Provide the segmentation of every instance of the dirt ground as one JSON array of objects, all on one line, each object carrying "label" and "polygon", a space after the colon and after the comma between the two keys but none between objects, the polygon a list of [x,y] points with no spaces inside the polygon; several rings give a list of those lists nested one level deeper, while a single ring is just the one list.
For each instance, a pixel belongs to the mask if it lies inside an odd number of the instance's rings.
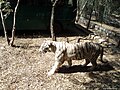
[{"label": "dirt ground", "polygon": [[[29,37],[25,38],[16,37],[15,42],[15,47],[10,47],[5,45],[5,39],[2,37],[0,37],[0,90],[119,90],[120,88],[120,51],[119,47],[114,50],[110,48],[107,51],[104,56],[104,59],[108,59],[109,63],[110,64],[104,65],[99,62],[100,69],[96,69],[95,71],[90,71],[86,70],[92,65],[90,65],[84,68],[80,67],[82,66],[80,65],[84,63],[84,60],[78,61],[73,61],[73,65],[71,68],[67,68],[64,66],[68,64],[65,62],[62,67],[58,70],[58,72],[48,78],[47,73],[51,68],[54,63],[54,54],[52,53],[48,53],[41,57],[39,52],[38,50],[42,42],[46,39],[51,39],[48,37],[40,36],[36,38]],[[73,42],[74,44],[76,38],[80,36],[69,36],[68,38],[72,40],[73,38]],[[65,37],[58,37],[57,39],[60,41],[65,41]]]}]

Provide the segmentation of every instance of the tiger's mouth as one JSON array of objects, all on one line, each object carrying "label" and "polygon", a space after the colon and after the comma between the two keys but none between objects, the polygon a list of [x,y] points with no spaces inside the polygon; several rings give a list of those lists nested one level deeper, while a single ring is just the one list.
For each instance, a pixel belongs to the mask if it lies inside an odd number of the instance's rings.
[{"label": "tiger's mouth", "polygon": [[52,51],[48,49],[50,48],[45,48],[47,49],[41,49],[43,50],[39,49],[39,52],[42,54],[48,53],[46,52],[50,52]]},{"label": "tiger's mouth", "polygon": [[42,54],[46,53],[48,51],[39,49],[39,52]]},{"label": "tiger's mouth", "polygon": [[42,51],[44,53],[45,53],[49,52],[49,48],[47,48]]},{"label": "tiger's mouth", "polygon": [[48,52],[46,51],[40,51],[40,55],[41,57],[46,53]]}]

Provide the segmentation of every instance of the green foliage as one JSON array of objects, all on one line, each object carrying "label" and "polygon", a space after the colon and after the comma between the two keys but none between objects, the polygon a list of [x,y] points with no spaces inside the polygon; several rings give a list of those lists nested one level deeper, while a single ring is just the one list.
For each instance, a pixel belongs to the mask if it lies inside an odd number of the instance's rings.
[{"label": "green foliage", "polygon": [[3,13],[4,19],[5,19],[9,16],[12,11],[10,4],[11,3],[5,0],[0,0],[0,8]]},{"label": "green foliage", "polygon": [[[84,5],[86,1],[88,1],[83,11],[82,15],[83,17],[88,18],[88,17],[91,12],[91,10],[92,8],[95,13],[96,19],[97,20],[101,22],[102,22],[111,15],[115,13],[118,14],[120,14],[120,1],[118,0],[78,0],[78,6],[80,9],[78,10],[82,10],[81,9]],[[93,4],[94,1],[94,6]]]}]

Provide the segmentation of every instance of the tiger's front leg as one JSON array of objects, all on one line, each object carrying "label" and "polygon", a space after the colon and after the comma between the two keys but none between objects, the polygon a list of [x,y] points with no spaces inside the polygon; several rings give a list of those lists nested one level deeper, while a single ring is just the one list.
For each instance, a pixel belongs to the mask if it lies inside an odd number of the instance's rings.
[{"label": "tiger's front leg", "polygon": [[55,72],[56,71],[57,71],[59,67],[60,67],[62,63],[58,61],[55,61],[55,62],[52,68],[48,73],[48,76],[50,76],[54,74]]},{"label": "tiger's front leg", "polygon": [[48,73],[48,77],[49,76],[53,75],[64,62],[63,58],[64,54],[62,52],[58,52],[55,56],[55,62],[52,68]]},{"label": "tiger's front leg", "polygon": [[82,67],[83,67],[87,66],[90,62],[90,60],[89,59],[85,59],[85,64],[82,65]]}]

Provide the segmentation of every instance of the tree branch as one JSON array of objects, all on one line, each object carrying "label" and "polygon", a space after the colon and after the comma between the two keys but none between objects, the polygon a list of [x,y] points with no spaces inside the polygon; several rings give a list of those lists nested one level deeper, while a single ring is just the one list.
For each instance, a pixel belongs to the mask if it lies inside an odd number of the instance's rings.
[{"label": "tree branch", "polygon": [[19,5],[20,0],[18,0],[16,6],[15,7],[13,20],[13,24],[12,33],[12,37],[10,43],[11,46],[13,46],[15,36],[16,24],[16,15],[17,9]]},{"label": "tree branch", "polygon": [[55,7],[57,3],[59,0],[55,0],[55,1],[52,6],[51,16],[50,23],[51,36],[53,41],[56,41],[56,37],[54,31],[54,27],[53,29],[54,25],[54,15]]},{"label": "tree branch", "polygon": [[3,15],[1,7],[1,2],[0,5],[0,12],[1,16],[2,24],[4,31],[5,38],[7,42],[8,46],[10,41],[7,35],[7,33],[4,21]]},{"label": "tree branch", "polygon": [[79,19],[81,16],[84,9],[88,2],[88,0],[86,1],[81,10],[80,11],[79,4],[79,0],[77,0],[77,13],[75,23],[78,24]]}]

